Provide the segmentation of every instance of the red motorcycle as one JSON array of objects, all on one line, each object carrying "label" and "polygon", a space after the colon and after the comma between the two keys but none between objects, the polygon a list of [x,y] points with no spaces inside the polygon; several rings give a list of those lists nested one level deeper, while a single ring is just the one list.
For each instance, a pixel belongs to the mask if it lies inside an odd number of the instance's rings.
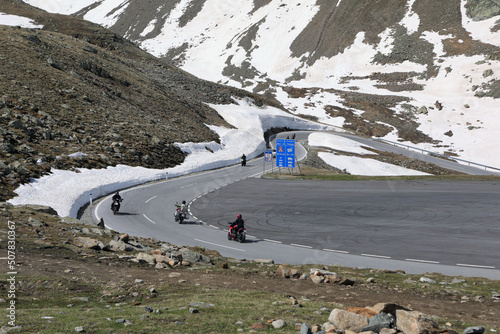
[{"label": "red motorcycle", "polygon": [[229,222],[230,226],[228,233],[228,240],[233,240],[237,241],[241,243],[245,242],[246,236],[246,229],[244,228],[240,228],[240,229],[236,231],[236,226],[233,226],[231,222]]}]

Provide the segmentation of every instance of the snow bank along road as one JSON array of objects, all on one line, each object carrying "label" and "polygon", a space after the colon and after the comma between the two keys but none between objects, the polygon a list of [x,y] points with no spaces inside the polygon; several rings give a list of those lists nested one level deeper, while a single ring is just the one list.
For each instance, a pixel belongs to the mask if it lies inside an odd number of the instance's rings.
[{"label": "snow bank along road", "polygon": [[[449,275],[477,276],[500,279],[500,244],[497,240],[500,231],[498,201],[500,191],[499,182],[388,181],[340,182],[294,181],[262,179],[263,158],[249,161],[246,167],[234,166],[151,184],[123,191],[122,212],[116,216],[111,214],[109,197],[95,207],[96,218],[103,218],[107,226],[117,231],[166,241],[177,245],[202,246],[217,250],[223,255],[243,259],[266,258],[276,262],[293,264],[310,263],[404,270],[410,273],[439,272]],[[237,213],[242,213],[250,236],[244,244],[228,241],[226,236],[227,222],[235,219]],[[174,222],[173,215],[176,202],[189,202],[192,215],[183,225]]]}]

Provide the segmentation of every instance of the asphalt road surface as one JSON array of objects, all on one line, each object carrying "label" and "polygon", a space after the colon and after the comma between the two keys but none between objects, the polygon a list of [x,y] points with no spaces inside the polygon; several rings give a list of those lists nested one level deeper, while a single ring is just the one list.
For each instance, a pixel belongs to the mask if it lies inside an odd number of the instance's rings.
[{"label": "asphalt road surface", "polygon": [[[291,181],[260,178],[265,168],[272,168],[260,158],[248,161],[246,167],[234,166],[154,183],[122,191],[123,202],[121,212],[113,217],[110,207],[110,197],[101,200],[94,209],[95,219],[103,218],[108,227],[124,233],[154,238],[178,245],[201,246],[217,250],[223,255],[241,259],[272,259],[277,263],[303,264],[308,263],[401,270],[411,273],[440,272],[447,275],[477,276],[500,279],[500,210],[498,204],[500,197],[500,182],[389,181],[347,182]],[[239,212],[245,218],[248,234],[247,242],[242,244],[227,240],[228,221],[234,221]],[[182,226],[174,221],[175,203],[183,200],[189,203],[192,216]]]}]

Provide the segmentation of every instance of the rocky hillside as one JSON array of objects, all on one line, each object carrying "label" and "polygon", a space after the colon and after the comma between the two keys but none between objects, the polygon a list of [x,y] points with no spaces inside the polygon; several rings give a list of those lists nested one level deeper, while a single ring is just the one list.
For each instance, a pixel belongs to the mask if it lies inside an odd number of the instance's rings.
[{"label": "rocky hillside", "polygon": [[[271,258],[252,261],[223,257],[216,252],[200,247],[188,248],[149,238],[140,238],[111,231],[95,225],[84,225],[85,220],[58,217],[53,208],[41,206],[14,206],[2,202],[0,212],[8,221],[0,221],[1,256],[7,258],[7,231],[16,230],[16,267],[20,274],[16,278],[16,320],[9,319],[7,304],[12,300],[6,292],[0,298],[4,313],[0,325],[2,332],[25,333],[69,333],[73,332],[96,333],[232,333],[237,332],[332,333],[345,333],[416,334],[422,333],[477,334],[494,333],[500,330],[498,315],[500,311],[500,281],[466,277],[448,277],[434,273],[415,275],[399,271],[312,265],[296,266],[274,263]],[[0,290],[9,291],[11,275],[0,281]]]},{"label": "rocky hillside", "polygon": [[185,155],[173,143],[218,141],[218,136],[205,124],[230,126],[206,103],[231,104],[233,96],[248,96],[262,104],[272,103],[254,94],[199,79],[145,52],[129,41],[95,24],[69,16],[51,14],[17,1],[4,1],[0,2],[0,12],[31,18],[43,26],[41,30],[0,25],[0,196],[0,202],[13,196],[13,189],[20,184],[49,172],[51,168],[67,169],[80,167],[99,168],[119,164],[157,168],[171,167],[182,162]]}]

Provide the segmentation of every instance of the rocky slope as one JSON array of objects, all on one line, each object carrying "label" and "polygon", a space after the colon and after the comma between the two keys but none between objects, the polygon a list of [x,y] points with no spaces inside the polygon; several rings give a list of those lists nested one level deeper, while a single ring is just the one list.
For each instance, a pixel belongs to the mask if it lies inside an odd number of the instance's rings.
[{"label": "rocky slope", "polygon": [[180,142],[201,142],[218,141],[218,136],[205,124],[229,126],[207,103],[230,104],[233,97],[249,96],[261,104],[278,104],[251,93],[199,79],[150,55],[116,34],[89,22],[69,16],[51,14],[17,1],[0,1],[0,12],[32,18],[44,26],[43,30],[0,26],[0,168],[0,202],[10,198],[16,186],[49,172],[51,168],[69,169],[81,167],[98,168],[119,164],[157,168],[171,167],[182,162],[185,155],[173,143]]},{"label": "rocky slope", "polygon": [[[86,332],[112,331],[120,333],[141,332],[179,332],[177,319],[186,324],[185,333],[203,332],[203,322],[208,320],[200,306],[191,305],[180,315],[172,317],[178,311],[170,303],[176,299],[175,292],[184,287],[199,287],[204,293],[194,292],[191,303],[202,300],[205,304],[213,302],[215,292],[223,290],[233,297],[246,291],[265,292],[268,296],[263,303],[268,309],[257,318],[245,319],[243,314],[229,312],[219,304],[211,306],[210,317],[223,313],[221,326],[231,326],[238,321],[243,331],[264,330],[268,332],[309,333],[324,330],[330,333],[372,331],[376,333],[394,334],[402,332],[410,334],[427,333],[461,333],[468,326],[485,326],[466,333],[482,334],[486,328],[493,333],[500,330],[498,318],[500,307],[499,282],[485,279],[445,277],[439,274],[412,275],[401,272],[340,267],[296,266],[273,264],[272,259],[251,261],[226,258],[215,252],[199,247],[191,249],[148,238],[140,238],[124,235],[71,218],[60,218],[50,207],[36,206],[14,206],[3,203],[0,207],[0,214],[7,220],[0,220],[0,256],[7,257],[8,230],[15,231],[17,235],[16,242],[17,300],[17,332],[69,332],[60,329],[61,323],[68,323],[72,329],[81,325]],[[386,325],[369,329],[382,314],[391,314]],[[48,315],[51,309],[58,315],[50,322],[38,316],[30,317],[29,313]],[[133,327],[113,327],[116,319],[122,319]],[[9,280],[1,280],[0,287],[3,292],[9,289]],[[7,317],[1,317],[2,330],[8,331]],[[5,293],[0,299],[0,304],[6,304],[10,298]],[[280,305],[285,306],[285,311],[276,316],[276,310]],[[310,302],[317,302],[323,307],[311,309]],[[191,328],[193,323],[201,324],[201,329]],[[71,316],[83,311],[84,317]],[[303,310],[300,315],[293,311],[299,308]],[[201,313],[187,311],[192,307]],[[272,299],[277,295],[282,296],[279,300]],[[95,318],[88,314],[97,314]]]}]

